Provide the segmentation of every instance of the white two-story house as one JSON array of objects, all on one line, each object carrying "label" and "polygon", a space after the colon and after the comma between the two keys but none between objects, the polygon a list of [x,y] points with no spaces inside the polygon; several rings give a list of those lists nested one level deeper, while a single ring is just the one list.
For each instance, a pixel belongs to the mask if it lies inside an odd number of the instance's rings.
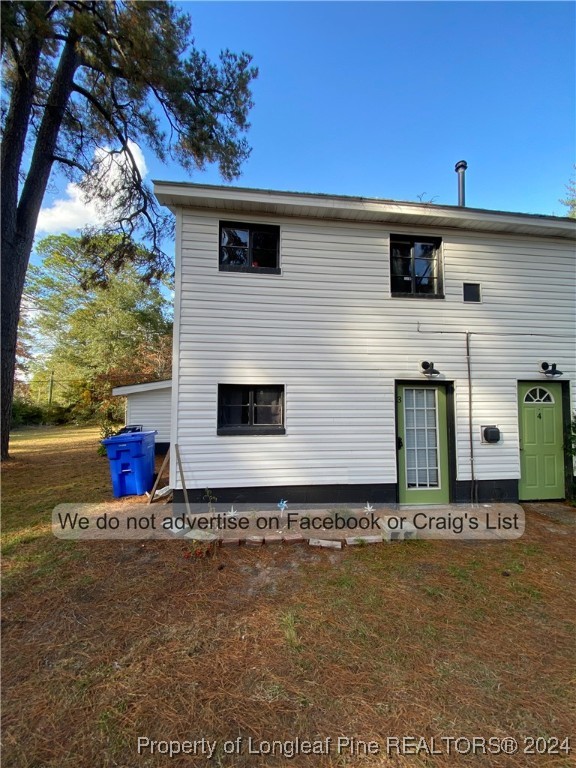
[{"label": "white two-story house", "polygon": [[[171,444],[179,446],[190,501],[202,501],[207,488],[222,502],[384,503],[418,504],[565,498],[573,493],[573,463],[566,449],[574,405],[576,289],[575,221],[565,218],[383,200],[177,183],[157,182],[156,197],[176,214],[176,279]],[[182,500],[177,462],[172,460],[171,485]]]}]

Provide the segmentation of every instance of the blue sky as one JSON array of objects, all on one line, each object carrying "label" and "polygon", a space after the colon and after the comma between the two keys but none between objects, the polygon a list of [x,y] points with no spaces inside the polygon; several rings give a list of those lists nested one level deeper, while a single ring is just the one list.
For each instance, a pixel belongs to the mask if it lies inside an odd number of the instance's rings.
[{"label": "blue sky", "polygon": [[[248,139],[253,149],[235,186],[315,192],[452,204],[457,203],[457,177],[453,167],[459,159],[467,160],[467,205],[473,207],[565,216],[566,210],[559,201],[573,172],[576,155],[576,5],[566,2],[237,2],[185,2],[178,4],[191,14],[196,45],[215,59],[222,48],[250,52],[261,73],[253,88],[255,102]],[[175,165],[163,166],[143,147],[149,179],[223,184],[215,167],[190,176]],[[65,213],[71,192],[56,179],[57,185],[45,207],[60,199]]]}]

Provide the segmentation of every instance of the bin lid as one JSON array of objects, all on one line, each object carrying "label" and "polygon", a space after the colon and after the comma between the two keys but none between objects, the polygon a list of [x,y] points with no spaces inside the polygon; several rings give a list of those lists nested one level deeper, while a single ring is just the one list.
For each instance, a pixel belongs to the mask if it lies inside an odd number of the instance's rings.
[{"label": "bin lid", "polygon": [[114,434],[118,435],[135,432],[143,432],[143,425],[126,425]]},{"label": "bin lid", "polygon": [[153,430],[151,431],[133,432],[114,435],[101,441],[101,445],[105,445],[118,443],[141,442],[148,436],[153,436],[157,434],[157,430]]}]

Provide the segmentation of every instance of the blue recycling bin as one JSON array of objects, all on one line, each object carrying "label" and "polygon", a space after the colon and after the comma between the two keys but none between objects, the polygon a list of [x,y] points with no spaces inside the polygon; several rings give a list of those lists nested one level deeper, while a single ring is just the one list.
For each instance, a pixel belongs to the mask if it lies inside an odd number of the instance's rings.
[{"label": "blue recycling bin", "polygon": [[114,497],[120,497],[131,495],[141,495],[152,489],[155,465],[155,439],[156,431],[148,431],[117,434],[101,441],[106,448],[110,469]]}]

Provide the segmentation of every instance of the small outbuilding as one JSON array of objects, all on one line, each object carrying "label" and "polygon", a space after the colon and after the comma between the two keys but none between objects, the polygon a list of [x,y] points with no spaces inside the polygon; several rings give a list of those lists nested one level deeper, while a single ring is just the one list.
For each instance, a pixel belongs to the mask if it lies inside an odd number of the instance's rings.
[{"label": "small outbuilding", "polygon": [[162,381],[140,384],[117,387],[112,390],[113,395],[126,397],[126,414],[125,419],[127,425],[141,425],[143,431],[156,431],[156,453],[162,453],[168,450],[170,443],[171,421],[171,406],[172,380]]}]

